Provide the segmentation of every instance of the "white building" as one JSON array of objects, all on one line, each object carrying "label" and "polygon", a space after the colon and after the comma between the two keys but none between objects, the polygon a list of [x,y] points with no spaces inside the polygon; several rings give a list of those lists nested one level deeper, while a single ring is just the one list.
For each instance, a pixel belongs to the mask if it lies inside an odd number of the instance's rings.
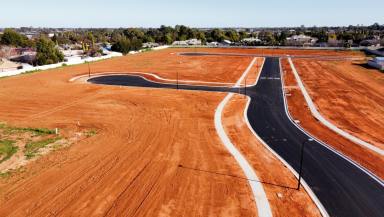
[{"label": "white building", "polygon": [[201,40],[195,39],[191,39],[186,41],[188,45],[196,45],[194,46],[198,45],[201,45],[202,44]]},{"label": "white building", "polygon": [[219,46],[219,43],[217,42],[208,42],[206,45],[210,47],[215,47]]},{"label": "white building", "polygon": [[188,45],[187,41],[174,41],[172,44],[172,45],[177,46],[188,46]]},{"label": "white building", "polygon": [[313,45],[317,42],[317,38],[312,38],[314,37],[307,36],[303,34],[299,34],[301,35],[294,35],[291,37],[286,38],[286,43],[287,45],[296,46],[308,46]]},{"label": "white building", "polygon": [[173,42],[172,46],[173,45],[178,46],[189,46],[187,45],[197,46],[202,44],[201,40],[195,39],[188,39],[190,40],[181,41],[177,41]]},{"label": "white building", "polygon": [[246,38],[242,39],[242,42],[248,43],[257,42],[261,42],[261,40],[257,38],[253,37],[249,38]]},{"label": "white building", "polygon": [[160,46],[158,43],[150,42],[146,42],[148,43],[143,43],[143,48],[152,48]]},{"label": "white building", "polygon": [[220,43],[223,45],[230,45],[233,43],[229,40],[224,40]]}]

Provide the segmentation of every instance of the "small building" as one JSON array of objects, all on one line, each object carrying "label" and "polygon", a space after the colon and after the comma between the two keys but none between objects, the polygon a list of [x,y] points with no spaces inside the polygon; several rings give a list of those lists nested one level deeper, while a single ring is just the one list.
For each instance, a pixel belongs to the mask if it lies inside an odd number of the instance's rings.
[{"label": "small building", "polygon": [[192,45],[197,46],[202,44],[202,41],[197,39],[189,39],[191,40],[187,40],[186,42],[188,45]]},{"label": "small building", "polygon": [[40,33],[35,31],[33,32],[22,32],[21,34],[25,35],[27,38],[31,40],[32,39],[38,38],[40,35]]},{"label": "small building", "polygon": [[380,47],[380,40],[374,39],[366,39],[368,40],[364,40],[360,42],[360,46],[369,47]]},{"label": "small building", "polygon": [[291,37],[286,38],[286,45],[291,46],[312,46],[317,42],[317,38],[312,38],[314,37],[307,36],[303,34],[299,34],[301,35],[294,35]]},{"label": "small building", "polygon": [[66,57],[78,56],[82,56],[84,53],[84,51],[82,50],[68,50],[60,49],[60,50],[64,55]]},{"label": "small building", "polygon": [[20,54],[22,55],[18,55],[11,58],[9,59],[12,61],[23,63],[27,63],[32,65],[35,62],[36,58],[36,51],[24,51]]},{"label": "small building", "polygon": [[213,42],[209,42],[205,44],[210,47],[215,47],[219,46],[219,43],[215,41]]},{"label": "small building", "polygon": [[253,37],[249,38],[245,38],[241,40],[241,42],[246,43],[257,43],[261,42],[261,40],[257,38]]},{"label": "small building", "polygon": [[148,43],[143,43],[143,46],[141,47],[146,48],[152,48],[160,46],[158,43],[150,42],[146,42]]},{"label": "small building", "polygon": [[223,40],[221,43],[222,45],[227,46],[232,44],[233,43],[229,40]]},{"label": "small building", "polygon": [[172,44],[172,45],[177,46],[188,46],[188,45],[187,41],[174,41]]},{"label": "small building", "polygon": [[384,57],[376,57],[372,60],[368,61],[368,65],[372,67],[376,68],[380,70],[384,70]]}]

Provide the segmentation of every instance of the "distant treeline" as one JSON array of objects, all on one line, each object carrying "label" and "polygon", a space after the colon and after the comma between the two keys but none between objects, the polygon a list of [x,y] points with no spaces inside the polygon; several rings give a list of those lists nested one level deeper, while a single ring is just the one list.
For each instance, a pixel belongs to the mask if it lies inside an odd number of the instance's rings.
[{"label": "distant treeline", "polygon": [[[163,25],[159,28],[138,28],[100,29],[47,29],[21,28],[16,30],[19,32],[38,32],[43,36],[54,32],[54,36],[50,39],[57,45],[71,45],[76,44],[81,45],[84,50],[95,48],[94,44],[111,44],[113,50],[119,51],[125,53],[134,50],[141,49],[142,43],[153,42],[166,45],[172,44],[175,41],[180,41],[195,38],[204,42],[220,42],[227,40],[239,44],[245,38],[250,38],[254,37],[260,40],[249,45],[278,46],[284,46],[286,42],[286,38],[295,35],[303,34],[309,36],[317,38],[319,42],[328,42],[330,37],[334,39],[347,42],[353,41],[354,44],[359,45],[363,40],[370,39],[375,39],[382,40],[384,37],[384,26],[376,23],[370,26],[327,27],[304,27],[304,26],[293,28],[260,28],[256,29],[244,28],[221,28],[205,29],[191,28],[183,25],[179,25],[172,27]],[[1,37],[1,44],[12,45],[22,47],[35,47],[36,40],[30,40],[24,36],[19,34],[14,30],[6,29]]]}]

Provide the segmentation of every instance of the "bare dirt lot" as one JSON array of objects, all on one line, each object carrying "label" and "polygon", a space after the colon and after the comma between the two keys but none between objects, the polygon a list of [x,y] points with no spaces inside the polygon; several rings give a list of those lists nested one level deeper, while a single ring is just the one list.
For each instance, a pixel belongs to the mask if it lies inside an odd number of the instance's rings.
[{"label": "bare dirt lot", "polygon": [[[368,69],[349,61],[326,61],[304,60],[295,60],[294,63],[306,87],[319,110],[325,117],[340,128],[378,147],[383,148],[384,140],[383,134],[384,128],[384,97],[382,94],[384,91],[384,75],[376,70]],[[314,135],[352,158],[382,178],[384,177],[384,170],[382,166],[384,162],[384,158],[378,154],[369,150],[350,141],[332,131],[313,118],[298,87],[288,62],[284,59],[283,66],[285,72],[285,84],[291,94],[288,98],[289,109],[294,118],[300,120],[302,126]]]},{"label": "bare dirt lot", "polygon": [[[45,216],[49,215],[110,216],[256,216],[256,207],[247,181],[238,177],[244,177],[239,167],[218,138],[213,122],[214,110],[226,94],[214,93],[103,86],[68,82],[71,77],[88,73],[88,65],[81,65],[0,79],[0,120],[12,125],[33,127],[58,128],[65,134],[86,129],[96,129],[98,134],[80,141],[69,147],[57,150],[29,164],[21,171],[5,179],[0,179],[0,216]],[[180,79],[188,80],[235,83],[251,61],[252,57],[225,57],[207,56],[195,57],[177,56],[175,52],[218,51],[202,49],[167,49],[103,61],[90,64],[91,72],[150,72],[169,79],[175,79],[177,71]],[[233,103],[226,113],[224,122],[231,137],[249,160],[262,180],[269,183],[264,185],[274,213],[278,216],[319,216],[318,211],[304,191],[297,192],[285,187],[295,185],[295,180],[288,170],[253,138],[245,129],[241,114],[245,102],[235,98],[241,106],[237,107]],[[261,51],[222,49],[227,52],[257,52]],[[236,140],[232,132],[238,132],[245,136]],[[257,75],[249,75],[250,82],[254,81]],[[255,66],[250,73],[255,73],[259,70]]]},{"label": "bare dirt lot", "polygon": [[[134,216],[256,216],[256,208],[247,181],[231,176],[216,175],[198,171],[203,170],[243,177],[241,170],[218,139],[213,123],[214,110],[225,94],[167,90],[155,90],[139,88],[121,88],[67,82],[70,78],[76,75],[87,73],[88,65],[80,65],[2,79],[0,81],[1,93],[0,120],[20,126],[60,128],[63,133],[88,128],[97,129],[99,133],[95,136],[83,140],[69,147],[55,151],[26,166],[22,171],[0,181],[1,197],[0,216],[32,216],[59,215],[66,216],[74,213],[81,216],[112,216],[117,215]],[[185,63],[179,65],[180,79],[190,79],[219,82],[235,82],[252,60],[247,57],[222,58],[214,57],[183,57]],[[179,64],[169,52],[162,51],[114,59],[91,64],[91,72],[118,71],[126,72],[138,70],[157,73],[163,77],[173,79],[175,65]],[[257,76],[250,76],[251,81]],[[284,203],[290,207],[291,203]]]},{"label": "bare dirt lot", "polygon": [[[294,176],[280,161],[276,159],[270,151],[265,148],[262,144],[252,133],[245,122],[244,113],[248,99],[243,96],[237,95],[230,100],[224,111],[223,120],[225,129],[231,140],[245,156],[256,171],[259,176],[267,193],[268,198],[272,206],[273,212],[276,216],[321,216],[317,208],[303,188],[299,191],[296,190],[297,180]],[[278,172],[270,172],[272,171],[280,171]]]}]

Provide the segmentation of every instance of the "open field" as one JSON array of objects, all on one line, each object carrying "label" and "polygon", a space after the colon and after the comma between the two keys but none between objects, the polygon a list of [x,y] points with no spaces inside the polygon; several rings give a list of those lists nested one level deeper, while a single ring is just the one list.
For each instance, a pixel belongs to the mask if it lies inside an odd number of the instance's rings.
[{"label": "open field", "polygon": [[[0,120],[14,126],[59,128],[62,135],[67,136],[92,129],[98,133],[41,157],[5,178],[0,179],[0,216],[43,216],[47,215],[114,216],[118,215],[131,216],[258,216],[258,208],[249,183],[257,180],[248,180],[236,160],[225,147],[214,123],[216,109],[227,93],[199,91],[97,85],[83,82],[84,78],[74,82],[68,81],[73,77],[87,74],[89,69],[86,64],[0,79]],[[297,180],[291,171],[253,134],[249,125],[248,118],[272,149],[281,154],[297,170],[299,148],[298,144],[307,137],[289,122],[282,106],[281,86],[278,68],[278,58],[269,58],[258,86],[249,87],[250,105],[257,114],[244,115],[248,100],[245,96],[235,94],[224,108],[221,120],[225,131],[230,140],[252,166],[265,193],[274,216],[321,216],[318,208],[304,189],[296,190]],[[266,51],[275,55],[300,54],[298,50],[184,49],[166,49],[92,63],[90,67],[92,73],[136,73],[151,81],[175,84],[175,78],[183,84],[230,87],[238,81],[248,66],[250,70],[244,80],[240,80],[240,92],[244,90],[243,85],[255,84],[264,63],[263,58],[224,56],[178,56],[176,52],[219,52],[250,53],[264,55]],[[313,190],[319,194],[323,202],[335,212],[334,206],[344,205],[339,198],[345,198],[349,204],[357,202],[352,198],[360,193],[350,193],[359,182],[371,184],[368,179],[350,165],[317,144],[312,144],[307,151],[313,150],[303,177],[318,186]],[[306,107],[287,64],[283,60],[285,82],[292,94],[288,99],[289,111],[301,121],[301,125],[316,136],[382,177],[381,159],[359,146],[347,142],[314,120]],[[311,92],[316,92],[319,84],[325,92],[329,84],[325,82],[329,77],[337,75],[346,83],[342,87],[349,91],[347,83],[361,81],[374,82],[355,67],[353,75],[343,76],[344,64],[338,71],[319,78]],[[316,65],[306,65],[309,74],[298,65],[311,62],[307,60],[294,60],[307,85],[307,79],[317,80]],[[354,52],[317,51],[300,51],[307,55],[360,56]],[[367,198],[369,206],[343,207],[344,211],[356,209],[359,213],[373,206],[372,213],[377,213],[377,205],[371,202],[373,198]],[[371,134],[370,127],[361,127],[367,138],[380,138],[380,132]],[[329,184],[332,191],[342,190],[342,194],[333,195],[320,190]],[[351,174],[333,174],[343,168],[356,174],[356,180],[350,180]],[[351,97],[362,105],[375,106],[374,102],[358,101],[358,92]],[[368,94],[381,90],[381,83],[377,83]],[[331,114],[333,109],[324,98],[323,103]],[[337,89],[326,93],[340,97]],[[335,118],[344,121],[339,110]],[[337,78],[332,78],[333,85],[339,85]],[[315,62],[325,66],[334,62]],[[379,119],[371,118],[372,123],[381,123]],[[362,92],[365,87],[360,85],[355,88]],[[350,118],[357,118],[356,113],[351,112]],[[372,115],[379,110],[366,110]],[[328,177],[336,183],[329,182],[323,177]],[[372,192],[361,191],[364,196]],[[362,120],[354,124],[366,124]]]},{"label": "open field", "polygon": [[[113,216],[117,214],[131,216],[257,216],[256,209],[249,186],[237,164],[229,154],[218,138],[213,123],[214,110],[225,95],[221,93],[213,93],[135,88],[123,88],[67,82],[71,77],[89,72],[87,64],[7,78],[0,80],[1,93],[0,120],[19,126],[58,128],[65,134],[84,129],[97,129],[98,134],[80,141],[69,147],[55,151],[29,164],[20,172],[0,181],[1,207],[0,216],[13,216],[70,215],[74,213],[81,216]],[[295,179],[285,167],[264,148],[259,144],[257,150],[273,166],[265,165],[253,155],[247,155],[260,178],[267,183],[265,189],[271,204],[274,215],[296,215],[319,216],[318,211],[304,190],[298,192],[287,187],[295,186]],[[252,59],[245,57],[183,57],[185,64],[178,65],[180,79],[234,83],[241,75]],[[162,51],[113,59],[91,64],[92,72],[126,72],[132,71],[153,72],[164,78],[174,79],[174,68],[177,63],[169,52]],[[254,137],[252,143],[237,142],[243,153],[256,149],[252,146],[258,142]],[[253,67],[249,76],[249,82],[254,83],[258,71],[258,67]],[[226,129],[241,130],[230,121],[225,119],[224,123],[230,122]],[[235,115],[231,111],[224,116],[231,119]],[[244,107],[239,107],[235,113],[242,113]]]},{"label": "open field", "polygon": [[[321,113],[340,128],[365,141],[382,148],[384,143],[383,139],[384,113],[383,109],[384,99],[381,93],[384,91],[384,75],[376,70],[365,69],[351,62],[343,61],[339,61],[335,62],[331,61],[295,60],[294,63],[311,96]],[[381,155],[356,144],[330,130],[313,118],[305,103],[304,98],[299,89],[290,67],[287,61],[283,60],[282,64],[285,71],[285,84],[291,96],[288,97],[289,109],[294,118],[300,120],[302,126],[315,136],[336,148],[364,166],[383,179],[384,171],[382,166],[384,159]]]}]

